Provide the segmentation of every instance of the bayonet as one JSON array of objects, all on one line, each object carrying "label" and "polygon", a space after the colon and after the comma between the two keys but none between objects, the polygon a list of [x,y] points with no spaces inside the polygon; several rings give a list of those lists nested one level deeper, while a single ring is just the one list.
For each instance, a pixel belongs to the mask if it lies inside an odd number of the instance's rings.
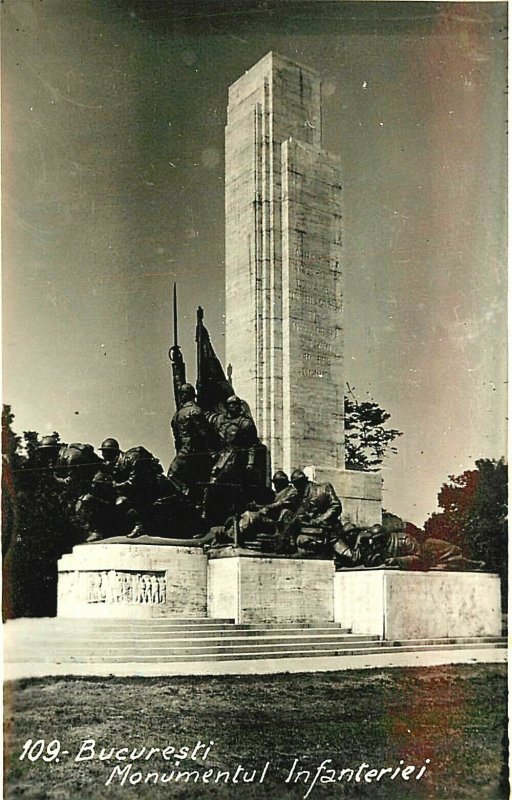
[{"label": "bayonet", "polygon": [[174,333],[174,338],[173,343],[174,347],[178,347],[178,327],[177,304],[177,289],[176,282],[174,282],[173,291],[173,311]]},{"label": "bayonet", "polygon": [[174,281],[173,290],[173,343],[168,352],[169,358],[172,364],[173,378],[173,385],[176,408],[179,408],[178,388],[186,381],[186,369],[178,342],[178,321],[177,298],[177,285]]}]

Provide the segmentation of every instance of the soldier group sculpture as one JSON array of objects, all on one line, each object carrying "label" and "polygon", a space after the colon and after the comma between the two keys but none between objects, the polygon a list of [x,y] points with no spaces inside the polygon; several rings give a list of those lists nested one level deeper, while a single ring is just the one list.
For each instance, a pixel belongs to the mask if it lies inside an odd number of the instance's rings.
[{"label": "soldier group sculpture", "polygon": [[43,436],[39,446],[41,463],[51,471],[56,481],[66,485],[70,503],[70,512],[83,531],[85,542],[104,541],[115,533],[134,540],[147,535],[165,537],[169,544],[201,546],[219,555],[234,553],[266,553],[278,557],[301,558],[333,558],[338,569],[391,567],[407,569],[483,569],[483,563],[467,560],[457,546],[433,538],[421,543],[403,531],[386,531],[379,525],[363,530],[341,522],[342,505],[331,483],[315,484],[297,467],[289,477],[280,469],[273,476],[271,489],[268,451],[260,440],[248,404],[237,396],[213,350],[200,307],[198,311],[196,333],[198,372],[196,388],[186,381],[186,370],[178,340],[175,287],[174,304],[174,343],[170,349],[176,410],[171,423],[176,453],[165,476],[160,462],[141,445],[123,452],[115,437],[102,441],[99,458],[91,445],[75,443],[64,445],[53,436]]}]

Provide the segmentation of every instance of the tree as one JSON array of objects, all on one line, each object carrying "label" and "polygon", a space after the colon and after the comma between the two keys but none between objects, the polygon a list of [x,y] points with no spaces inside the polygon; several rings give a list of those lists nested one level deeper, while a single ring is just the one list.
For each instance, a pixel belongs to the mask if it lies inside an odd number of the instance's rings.
[{"label": "tree", "polygon": [[22,460],[18,453],[21,442],[20,437],[15,434],[12,428],[14,417],[10,405],[4,405],[2,411],[2,558],[5,554],[12,539],[16,524],[16,488],[15,477],[20,466]]},{"label": "tree", "polygon": [[392,443],[403,433],[399,430],[384,427],[391,415],[373,401],[360,401],[355,397],[353,389],[347,384],[348,390],[345,396],[344,409],[345,443],[345,465],[347,470],[370,471],[376,471],[388,454],[398,452]]},{"label": "tree", "polygon": [[55,481],[51,469],[42,468],[38,458],[37,448],[39,437],[35,431],[24,432],[23,437],[18,436],[12,429],[14,417],[9,406],[4,406],[2,418],[3,426],[3,470],[2,474],[3,492],[2,540],[4,556],[3,565],[3,618],[12,618],[22,616],[51,616],[56,614],[57,586],[57,561],[65,552],[69,552],[78,541],[78,534],[69,511],[72,500],[63,486]]},{"label": "tree", "polygon": [[508,532],[507,518],[508,470],[503,457],[498,460],[492,459],[480,459],[475,462],[476,469],[468,470],[457,476],[451,475],[448,482],[443,484],[438,495],[438,504],[442,511],[433,513],[425,523],[425,536],[444,539],[461,546],[468,557],[485,561],[488,567],[500,575],[506,597],[507,579]]}]

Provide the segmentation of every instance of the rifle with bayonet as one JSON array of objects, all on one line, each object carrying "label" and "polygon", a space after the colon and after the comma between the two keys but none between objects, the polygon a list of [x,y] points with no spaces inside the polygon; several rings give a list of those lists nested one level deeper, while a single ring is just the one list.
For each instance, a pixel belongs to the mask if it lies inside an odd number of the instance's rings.
[{"label": "rifle with bayonet", "polygon": [[172,365],[174,397],[177,410],[179,407],[178,389],[186,382],[186,368],[178,341],[178,323],[177,300],[177,288],[175,282],[173,288],[173,344],[169,349],[168,354]]}]

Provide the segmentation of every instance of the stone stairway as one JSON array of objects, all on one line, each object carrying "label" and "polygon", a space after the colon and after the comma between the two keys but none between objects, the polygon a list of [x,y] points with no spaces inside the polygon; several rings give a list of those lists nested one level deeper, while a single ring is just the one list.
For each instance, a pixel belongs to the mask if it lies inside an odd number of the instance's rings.
[{"label": "stone stairway", "polygon": [[73,665],[144,664],[148,665],[231,661],[247,661],[267,659],[314,659],[338,657],[342,659],[366,654],[417,653],[444,651],[470,651],[501,650],[507,646],[503,637],[466,637],[455,639],[429,639],[401,641],[385,641],[374,636],[354,635],[334,623],[304,624],[236,624],[230,619],[166,619],[138,620],[41,618],[10,621],[4,625],[4,656],[6,664],[69,665],[71,671]]}]

